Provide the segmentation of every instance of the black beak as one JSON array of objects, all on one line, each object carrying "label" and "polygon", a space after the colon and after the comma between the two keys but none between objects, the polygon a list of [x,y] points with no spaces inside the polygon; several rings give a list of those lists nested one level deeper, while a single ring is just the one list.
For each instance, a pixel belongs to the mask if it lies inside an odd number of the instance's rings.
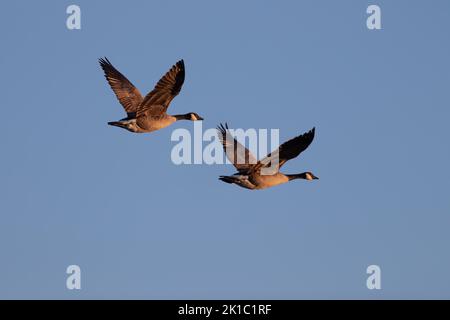
[{"label": "black beak", "polygon": [[316,176],[313,177],[314,180],[318,180],[319,178]]},{"label": "black beak", "polygon": [[205,119],[200,116],[199,115],[197,119],[199,120],[203,120]]}]

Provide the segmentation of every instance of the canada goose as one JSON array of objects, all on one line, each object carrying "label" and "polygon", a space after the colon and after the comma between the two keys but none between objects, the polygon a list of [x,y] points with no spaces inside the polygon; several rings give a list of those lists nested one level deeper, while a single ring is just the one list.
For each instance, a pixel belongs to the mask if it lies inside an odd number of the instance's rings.
[{"label": "canada goose", "polygon": [[[219,139],[223,146],[225,153],[230,161],[239,172],[231,176],[220,176],[219,179],[227,183],[236,184],[244,188],[251,189],[264,189],[297,179],[315,180],[319,178],[310,172],[305,172],[297,174],[283,174],[278,171],[287,161],[296,157],[310,145],[314,138],[315,132],[315,128],[284,143],[275,151],[267,155],[264,159],[257,161],[251,152],[232,137],[227,124],[223,125],[221,124],[217,128]],[[261,172],[262,168],[269,172]],[[273,164],[273,169],[270,165]]]},{"label": "canada goose", "polygon": [[139,133],[143,133],[150,132],[164,128],[179,120],[191,120],[191,121],[204,120],[197,113],[191,112],[186,114],[174,115],[168,115],[166,111],[174,97],[179,94],[185,78],[185,69],[183,60],[178,61],[158,82],[153,90],[143,98],[138,89],[123,75],[111,64],[107,57],[99,59],[100,65],[104,72],[106,78],[117,98],[127,113],[127,117],[117,121],[107,123],[110,125],[120,127],[132,132]]}]

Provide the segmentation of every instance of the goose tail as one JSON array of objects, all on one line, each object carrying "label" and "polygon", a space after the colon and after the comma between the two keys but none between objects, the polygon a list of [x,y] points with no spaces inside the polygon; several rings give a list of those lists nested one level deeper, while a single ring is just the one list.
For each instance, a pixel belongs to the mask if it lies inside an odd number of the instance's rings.
[{"label": "goose tail", "polygon": [[115,126],[123,128],[127,128],[127,124],[123,122],[117,121],[111,121],[113,122],[109,122],[106,124],[113,126]]},{"label": "goose tail", "polygon": [[231,184],[236,182],[236,178],[228,176],[220,176],[219,179],[220,180],[227,183]]}]

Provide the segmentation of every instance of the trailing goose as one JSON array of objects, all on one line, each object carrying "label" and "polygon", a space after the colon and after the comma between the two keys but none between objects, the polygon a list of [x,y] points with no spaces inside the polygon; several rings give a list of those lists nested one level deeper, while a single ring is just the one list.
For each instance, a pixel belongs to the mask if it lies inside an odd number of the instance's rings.
[{"label": "trailing goose", "polygon": [[284,143],[276,150],[268,155],[263,159],[258,162],[249,150],[242,145],[231,135],[227,124],[223,125],[221,124],[217,128],[219,139],[223,146],[226,156],[239,172],[231,176],[220,176],[219,179],[227,183],[236,184],[241,187],[249,189],[263,189],[285,183],[295,179],[315,180],[319,178],[310,172],[305,172],[297,174],[284,174],[278,171],[287,161],[296,157],[302,152],[307,149],[314,139],[315,132],[315,128]]},{"label": "trailing goose", "polygon": [[190,121],[204,120],[197,113],[191,112],[186,114],[174,115],[168,115],[166,112],[173,98],[178,95],[184,82],[185,76],[185,69],[183,60],[178,61],[158,82],[153,90],[148,93],[144,99],[136,87],[122,74],[111,64],[107,57],[99,59],[100,65],[104,72],[106,78],[117,98],[127,113],[127,117],[117,121],[107,123],[110,125],[120,127],[132,132],[139,133],[143,133],[150,132],[164,128],[179,120],[192,120]]}]

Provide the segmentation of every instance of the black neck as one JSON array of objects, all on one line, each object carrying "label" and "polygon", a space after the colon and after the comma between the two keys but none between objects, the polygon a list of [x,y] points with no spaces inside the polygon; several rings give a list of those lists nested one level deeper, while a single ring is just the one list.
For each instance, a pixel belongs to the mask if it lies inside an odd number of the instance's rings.
[{"label": "black neck", "polygon": [[299,179],[307,179],[306,174],[306,172],[302,173],[296,174],[291,174],[285,175],[289,178],[289,182],[290,180]]},{"label": "black neck", "polygon": [[180,120],[191,120],[191,116],[190,113],[188,113],[186,114],[174,115],[174,116],[178,122],[179,119]]}]

